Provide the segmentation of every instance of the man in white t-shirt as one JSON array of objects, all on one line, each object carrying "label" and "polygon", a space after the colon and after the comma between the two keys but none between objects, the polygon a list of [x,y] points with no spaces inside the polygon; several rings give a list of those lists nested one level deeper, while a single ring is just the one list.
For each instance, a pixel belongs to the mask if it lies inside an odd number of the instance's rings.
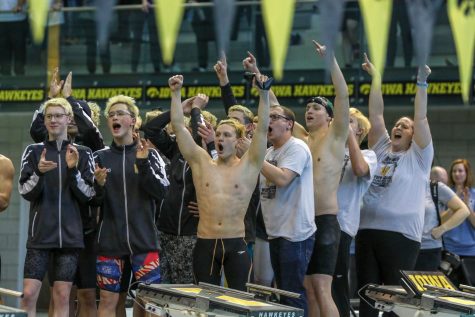
[{"label": "man in white t-shirt", "polygon": [[267,151],[261,173],[260,183],[261,193],[261,205],[266,228],[269,238],[271,262],[278,288],[300,294],[301,298],[297,299],[281,296],[280,303],[303,309],[307,315],[307,301],[303,283],[309,261],[312,253],[316,228],[314,220],[314,213],[312,157],[308,146],[302,141],[291,136],[295,120],[295,115],[291,110],[283,106],[272,106],[270,110],[270,122],[267,136],[269,141],[272,145]]}]

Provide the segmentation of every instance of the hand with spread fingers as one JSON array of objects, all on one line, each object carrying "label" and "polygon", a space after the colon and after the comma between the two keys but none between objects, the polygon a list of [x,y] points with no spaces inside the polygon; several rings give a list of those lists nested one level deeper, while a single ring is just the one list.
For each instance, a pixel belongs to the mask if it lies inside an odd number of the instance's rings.
[{"label": "hand with spread fingers", "polygon": [[63,86],[62,93],[63,97],[66,98],[70,97],[72,94],[72,72],[69,72],[67,76]]},{"label": "hand with spread fingers", "polygon": [[49,98],[54,98],[58,96],[60,92],[64,82],[63,80],[59,81],[58,82],[59,76],[59,69],[57,66],[53,71],[52,77],[51,78],[50,87],[48,95]]}]

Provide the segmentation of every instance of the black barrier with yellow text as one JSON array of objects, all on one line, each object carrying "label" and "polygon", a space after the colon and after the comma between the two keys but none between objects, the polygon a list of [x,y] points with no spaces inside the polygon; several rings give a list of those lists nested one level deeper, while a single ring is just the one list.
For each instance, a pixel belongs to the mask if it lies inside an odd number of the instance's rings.
[{"label": "black barrier with yellow text", "polygon": [[[75,98],[101,102],[113,96],[121,94],[129,96],[140,102],[150,102],[170,99],[170,90],[168,86],[152,85],[145,85],[141,86],[126,86],[108,87],[104,86],[84,87],[74,87],[73,94]],[[331,97],[335,95],[333,84],[317,83],[289,83],[287,84],[276,84],[271,87],[278,99],[302,99],[314,96],[320,96]],[[41,102],[46,98],[47,94],[44,89],[0,89],[0,103],[22,103]],[[386,102],[390,102],[392,97],[405,97],[410,98],[414,97],[417,87],[414,81],[406,82],[401,81],[397,82],[384,82],[381,88]],[[461,88],[460,81],[440,81],[430,83],[428,88],[428,96],[446,97],[450,100],[460,100]],[[219,86],[215,84],[203,84],[186,86],[182,88],[182,98],[188,98],[200,93],[204,93],[212,99],[221,99],[221,91]],[[366,105],[371,87],[371,82],[362,82],[358,83],[347,83],[350,97]],[[232,90],[236,99],[258,98],[258,91],[254,88],[249,89],[244,83],[232,84]]]},{"label": "black barrier with yellow text", "polygon": [[451,281],[441,272],[433,271],[435,272],[411,271],[401,271],[403,278],[414,291],[419,294],[427,290],[423,285],[429,285],[450,290],[457,290]]}]

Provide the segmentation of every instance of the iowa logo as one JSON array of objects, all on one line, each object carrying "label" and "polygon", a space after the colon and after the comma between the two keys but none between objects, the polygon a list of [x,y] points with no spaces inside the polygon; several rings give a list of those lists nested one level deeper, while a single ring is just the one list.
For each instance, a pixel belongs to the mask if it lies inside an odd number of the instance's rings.
[{"label": "iowa logo", "polygon": [[386,176],[390,169],[390,166],[386,165],[384,166],[383,166],[381,170],[381,174],[382,176]]}]

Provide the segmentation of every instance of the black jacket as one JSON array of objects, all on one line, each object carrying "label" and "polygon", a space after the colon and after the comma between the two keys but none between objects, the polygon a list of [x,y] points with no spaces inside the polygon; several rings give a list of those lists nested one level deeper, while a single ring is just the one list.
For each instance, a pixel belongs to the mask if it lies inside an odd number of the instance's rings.
[{"label": "black jacket", "polygon": [[159,200],[163,198],[169,185],[165,170],[165,165],[155,149],[150,149],[148,159],[136,159],[136,143],[122,147],[112,143],[111,147],[94,152],[94,158],[97,164],[108,169],[107,179],[104,187],[97,185],[95,186],[97,194],[94,203],[100,206],[100,222],[97,237],[97,251],[99,255],[112,256],[119,256],[144,253],[158,250],[157,231],[154,221],[156,208],[155,199]]},{"label": "black jacket", "polygon": [[[73,142],[90,148],[94,152],[103,148],[104,148],[103,138],[100,132],[84,109],[87,107],[86,101],[79,101],[70,96],[67,99],[71,106],[73,111],[75,121],[78,128],[78,135]],[[41,142],[47,138],[48,133],[44,123],[44,116],[41,110],[37,110],[34,114],[30,129],[30,135],[35,142]],[[92,207],[88,204],[80,204],[83,227],[86,234],[95,231],[97,224],[97,208]]]},{"label": "black jacket", "polygon": [[[19,185],[20,194],[30,202],[30,213],[27,248],[83,248],[83,232],[79,204],[87,204],[95,194],[93,185],[94,179],[94,166],[91,150],[86,147],[74,144],[77,148],[79,153],[78,167],[68,168],[65,158],[66,151],[69,141],[63,141],[59,149],[55,141],[45,141],[45,142],[29,145],[25,150],[22,157]],[[46,160],[53,161],[58,164],[57,168],[43,174],[38,169],[38,164],[44,147],[46,151]]]},{"label": "black jacket", "polygon": [[170,122],[170,112],[167,111],[147,123],[143,128],[146,138],[150,140],[157,148],[162,153],[170,160],[170,173],[169,171],[170,186],[168,194],[164,198],[159,209],[159,215],[157,223],[158,229],[163,232],[174,235],[197,235],[198,218],[189,213],[188,204],[191,200],[196,202],[196,194],[192,178],[192,172],[190,167],[181,154],[175,139],[167,134],[164,130],[165,126]]}]

